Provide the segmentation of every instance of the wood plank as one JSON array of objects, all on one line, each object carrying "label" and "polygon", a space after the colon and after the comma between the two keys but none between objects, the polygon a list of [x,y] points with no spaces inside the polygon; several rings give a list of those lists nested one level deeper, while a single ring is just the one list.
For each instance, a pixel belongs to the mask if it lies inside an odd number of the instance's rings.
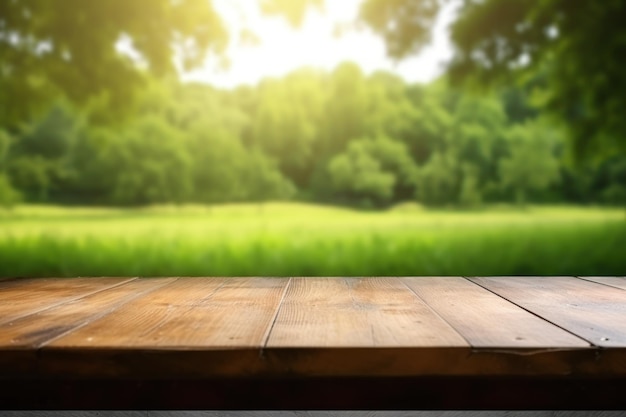
[{"label": "wood plank", "polygon": [[126,304],[112,313],[54,341],[48,346],[59,348],[76,347],[101,348],[112,347],[161,349],[166,348],[190,348],[219,349],[225,347],[261,347],[278,307],[288,280],[282,279],[239,278],[188,278],[179,280],[144,297]]},{"label": "wood plank", "polygon": [[264,355],[269,370],[295,377],[339,377],[362,376],[372,377],[429,376],[499,376],[524,375],[528,376],[583,375],[624,375],[626,371],[623,351],[605,353],[599,359],[594,348],[580,347],[560,349],[548,348],[473,348],[447,323],[398,278],[341,279],[307,278],[293,280],[272,329]]},{"label": "wood plank", "polygon": [[471,280],[541,317],[585,339],[595,345],[605,347],[626,347],[626,292],[616,288],[572,277],[486,277],[484,278],[471,278]]},{"label": "wood plank", "polygon": [[9,322],[22,316],[26,316],[83,297],[130,281],[135,278],[76,278],[52,279],[17,279],[0,282],[0,299],[12,301],[0,303],[0,324]]},{"label": "wood plank", "polygon": [[404,283],[410,288],[459,333],[474,347],[505,348],[573,348],[590,347],[589,343],[532,314],[475,284],[461,277],[421,277],[403,279]]},{"label": "wood plank", "polygon": [[434,313],[399,280],[394,278],[294,278],[286,295],[267,343],[267,348],[286,347],[430,347],[434,346],[441,347],[468,346],[464,339],[438,316]]},{"label": "wood plank", "polygon": [[72,377],[129,378],[158,378],[163,379],[221,377],[238,377],[260,374],[266,365],[260,353],[288,283],[288,279],[238,278],[185,278],[153,292],[149,296],[127,303],[112,313],[52,342],[41,349],[39,355],[39,372],[47,377]]},{"label": "wood plank", "polygon": [[172,278],[166,279],[149,279],[135,280],[72,300],[29,315],[23,316],[10,322],[0,325],[0,350],[6,349],[37,348],[64,334],[68,333],[90,322],[105,316],[127,302],[147,294],[176,280]]},{"label": "wood plank", "polygon": [[[17,335],[20,346],[0,350],[0,381],[15,377],[68,382],[90,379],[108,381],[132,380],[141,382],[219,379],[280,378],[287,380],[325,377],[356,378],[469,377],[474,378],[519,376],[530,377],[623,378],[626,374],[626,349],[473,347],[399,278],[304,278],[291,280],[271,278],[189,278],[179,280],[113,308],[114,297],[107,299],[113,289],[94,294],[90,301],[71,302],[45,312],[46,321],[23,321],[33,327],[20,329]],[[72,330],[54,329],[60,335],[50,342],[49,324],[61,324],[78,322],[80,327]],[[624,291],[586,282],[613,292]],[[97,316],[98,312],[111,308],[104,317]],[[4,341],[15,339],[7,334],[0,337]]]},{"label": "wood plank", "polygon": [[613,287],[626,290],[626,277],[613,277],[604,276],[600,277],[578,277],[582,279],[595,282]]}]

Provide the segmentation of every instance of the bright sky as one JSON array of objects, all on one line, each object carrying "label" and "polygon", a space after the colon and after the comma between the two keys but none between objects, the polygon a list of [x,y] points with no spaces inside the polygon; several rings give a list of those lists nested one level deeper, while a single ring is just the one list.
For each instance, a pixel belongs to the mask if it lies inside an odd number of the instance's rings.
[{"label": "bright sky", "polygon": [[[330,70],[343,61],[355,61],[367,74],[379,69],[392,71],[410,82],[428,82],[441,74],[443,65],[451,57],[452,52],[447,33],[447,27],[454,15],[454,4],[444,9],[435,27],[433,43],[416,56],[396,64],[386,57],[382,39],[367,31],[350,32],[338,38],[333,35],[337,26],[354,22],[361,0],[325,0],[324,11],[310,11],[302,27],[296,30],[292,29],[284,19],[262,16],[256,0],[212,0],[234,35],[228,52],[231,65],[229,70],[220,69],[215,58],[208,59],[204,67],[183,75],[183,79],[200,81],[227,88],[243,84],[255,84],[261,79],[268,76],[280,77],[300,67],[309,66]],[[260,38],[260,45],[254,46],[242,44],[236,35],[247,26]]]}]

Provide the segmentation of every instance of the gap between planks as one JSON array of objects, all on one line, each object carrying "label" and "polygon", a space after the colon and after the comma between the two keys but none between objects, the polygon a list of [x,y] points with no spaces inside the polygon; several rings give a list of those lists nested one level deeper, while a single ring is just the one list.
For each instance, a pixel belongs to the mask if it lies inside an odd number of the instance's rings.
[{"label": "gap between planks", "polygon": [[626,294],[621,289],[593,281],[571,277],[475,277],[471,280],[526,310],[587,341],[596,347],[607,348],[622,348],[626,346]]},{"label": "gap between planks", "polygon": [[[96,294],[102,292],[121,286],[139,279],[136,277],[130,278],[123,278],[118,282],[114,282],[108,285],[84,292],[77,290],[78,294],[64,298],[55,302],[54,301],[39,308],[28,310],[23,314],[16,314],[4,318],[0,318],[0,325],[1,325],[36,314],[42,313],[46,311]],[[5,281],[11,284],[16,284],[19,290],[19,284],[23,283],[22,279],[15,278],[9,278]],[[63,278],[59,280],[92,280],[96,283],[97,278]],[[24,281],[35,282],[40,279],[35,278],[29,278]],[[52,282],[56,278],[43,278],[47,282]],[[11,287],[2,287],[0,291],[6,289],[10,291]],[[103,277],[100,279],[112,279]]]},{"label": "gap between planks", "polygon": [[288,281],[284,288],[280,299],[273,317],[269,325],[263,338],[263,341],[260,348],[259,355],[260,358],[264,358],[264,352],[267,347],[271,333],[275,325],[280,312],[288,290],[291,284],[293,277],[289,277]]},{"label": "gap between planks", "polygon": [[438,315],[460,334],[473,348],[537,349],[556,348],[554,349],[589,348],[590,344],[579,337],[561,329],[543,318],[529,312],[515,304],[464,277],[404,277],[402,282],[432,309]]}]

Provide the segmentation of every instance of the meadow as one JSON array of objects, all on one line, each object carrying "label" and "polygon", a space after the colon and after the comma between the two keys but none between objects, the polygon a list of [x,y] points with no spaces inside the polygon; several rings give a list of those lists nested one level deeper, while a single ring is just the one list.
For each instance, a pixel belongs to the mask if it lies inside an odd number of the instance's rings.
[{"label": "meadow", "polygon": [[297,276],[536,275],[626,275],[626,215],[623,209],[563,206],[493,207],[473,211],[429,210],[415,204],[402,204],[385,211],[363,211],[327,206],[291,203],[264,203],[209,206],[159,206],[131,209],[63,207],[26,205],[0,211],[0,277],[43,276]]}]

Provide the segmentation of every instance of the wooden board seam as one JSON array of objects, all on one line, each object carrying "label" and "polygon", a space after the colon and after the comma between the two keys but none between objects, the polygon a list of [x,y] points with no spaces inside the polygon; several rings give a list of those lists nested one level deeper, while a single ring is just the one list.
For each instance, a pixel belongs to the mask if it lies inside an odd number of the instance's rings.
[{"label": "wooden board seam", "polygon": [[[513,301],[491,289],[473,280],[473,277],[464,276],[464,278],[473,283],[503,299],[512,304],[522,309],[544,321],[549,323],[554,326],[559,328],[576,337],[583,340],[589,344],[591,348],[599,348],[599,346],[594,343],[590,340],[581,335],[577,334],[570,330],[552,321],[521,305]],[[577,277],[571,277],[577,279]]]},{"label": "wooden board seam", "polygon": [[[626,289],[616,286],[606,283],[590,279],[588,279],[592,277],[580,276],[576,276],[575,278],[596,284],[597,284],[609,287],[613,289],[623,290],[626,291]],[[617,277],[620,278],[625,278],[623,277]]]},{"label": "wooden board seam", "polygon": [[259,353],[259,356],[262,360],[265,356],[265,349],[266,349],[270,339],[272,330],[273,330],[281,310],[289,288],[292,282],[293,278],[290,276],[284,288],[279,301],[275,312],[270,324],[267,329],[262,342]]},{"label": "wooden board seam", "polygon": [[[138,293],[133,297],[127,299],[99,314],[90,317],[80,324],[45,341],[34,347],[39,352],[41,348],[60,338],[85,326],[92,322],[103,318],[130,302],[161,288],[165,287],[177,281],[180,278],[176,278],[173,280],[165,283],[159,286],[154,287]],[[137,278],[132,279],[121,283],[121,284],[110,287],[108,289],[124,285],[136,280]],[[89,295],[85,295],[76,299],[87,297]],[[94,292],[92,295],[98,292]]]},{"label": "wooden board seam", "polygon": [[413,294],[431,311],[452,329],[454,333],[455,333],[464,340],[468,347],[472,348],[472,345],[468,339],[462,334],[444,317],[437,311],[431,307],[429,303],[425,300],[402,279],[400,279],[403,285]]},{"label": "wooden board seam", "polygon": [[37,314],[41,313],[53,308],[59,307],[65,304],[73,302],[81,299],[82,298],[97,294],[97,293],[111,289],[134,281],[138,279],[138,277],[132,277],[134,278],[129,278],[102,288],[101,288],[60,301],[46,306],[38,310],[31,311],[27,314],[10,318],[7,320],[0,320],[0,325],[3,325],[11,321],[18,320]]}]

